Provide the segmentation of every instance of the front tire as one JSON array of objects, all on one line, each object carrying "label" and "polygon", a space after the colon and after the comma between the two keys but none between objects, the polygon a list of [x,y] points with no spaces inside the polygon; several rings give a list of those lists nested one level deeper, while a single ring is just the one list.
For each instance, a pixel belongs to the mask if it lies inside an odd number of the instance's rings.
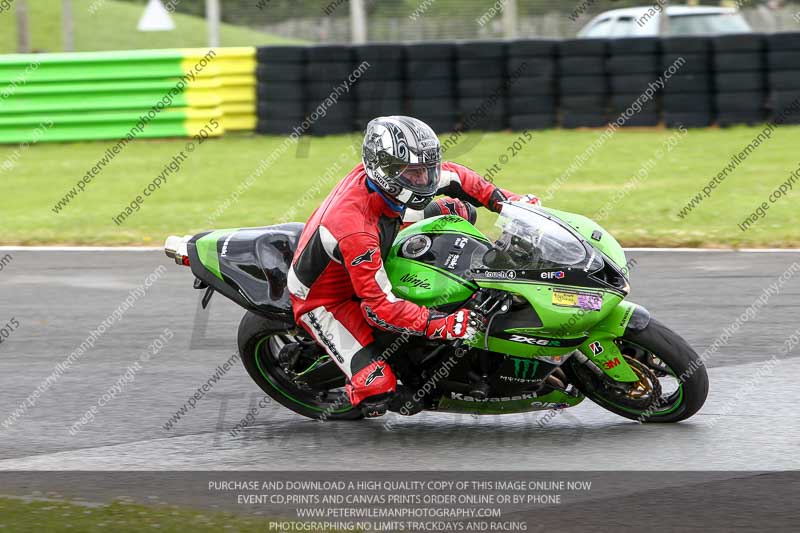
[{"label": "front tire", "polygon": [[[709,384],[705,366],[697,354],[682,337],[652,317],[647,326],[639,331],[626,331],[623,337],[617,338],[617,343],[626,359],[651,371],[660,380],[656,390],[658,397],[645,409],[638,409],[623,405],[613,397],[600,379],[581,365],[575,358],[571,358],[567,366],[569,378],[587,397],[602,407],[623,417],[645,423],[670,423],[682,421],[694,415],[703,405],[707,397]],[[675,384],[674,391],[666,386]]]},{"label": "front tire", "polygon": [[[318,366],[315,360],[304,373],[302,367],[308,366],[308,361],[299,361],[293,364],[299,366],[301,373],[296,373],[293,368],[279,361],[277,348],[297,337],[295,329],[287,329],[287,325],[275,322],[248,312],[239,324],[238,341],[240,357],[249,375],[263,391],[280,404],[297,413],[316,420],[355,420],[363,418],[362,412],[351,405],[338,381],[344,386],[344,376],[338,368],[325,367],[325,365],[335,365],[331,360]],[[331,385],[311,386],[306,382],[313,382],[312,376],[315,372],[318,383],[327,383]],[[319,347],[319,359],[323,360],[327,357]]]}]

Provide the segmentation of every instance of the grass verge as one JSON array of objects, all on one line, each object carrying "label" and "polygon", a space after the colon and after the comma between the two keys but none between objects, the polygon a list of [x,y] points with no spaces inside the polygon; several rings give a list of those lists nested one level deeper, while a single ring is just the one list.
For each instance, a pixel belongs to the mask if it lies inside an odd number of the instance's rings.
[{"label": "grass verge", "polygon": [[[144,5],[110,0],[73,0],[74,28],[74,46],[76,51],[91,51],[116,50],[207,47],[207,32],[205,19],[178,13],[170,14],[176,27],[173,31],[141,32],[136,29],[144,10]],[[62,0],[35,0],[28,3],[32,50],[40,52],[59,52],[63,50],[61,23]],[[300,41],[285,38],[229,24],[221,24],[220,41],[223,46],[254,46],[272,44],[283,44]],[[0,12],[0,53],[16,53],[16,20],[14,8]]]},{"label": "grass verge", "polygon": [[[191,234],[205,229],[269,225],[284,219],[304,221],[332,188],[360,159],[360,134],[305,139],[286,148],[282,137],[236,135],[207,141],[186,157],[179,170],[166,176],[166,182],[119,226],[112,221],[185,148],[186,140],[144,140],[131,143],[58,214],[51,209],[103,155],[110,142],[0,146],[0,175],[4,188],[0,201],[4,244],[58,244],[160,245],[168,234]],[[785,126],[749,155],[702,203],[683,219],[677,213],[757,135],[761,128],[690,130],[670,152],[663,149],[674,132],[666,130],[638,130],[618,132],[566,177],[568,167],[600,137],[602,131],[538,131],[518,150],[511,148],[522,133],[464,134],[444,156],[484,173],[497,163],[493,178],[498,185],[520,193],[534,193],[546,198],[546,205],[600,219],[601,224],[627,246],[800,247],[800,211],[798,205],[800,182],[746,232],[737,226],[800,165],[796,146],[800,128]],[[272,152],[281,155],[234,200],[234,192]],[[481,211],[480,226],[485,229],[494,220]]]},{"label": "grass verge", "polygon": [[270,526],[268,519],[238,515],[231,513],[180,508],[171,505],[147,506],[117,502],[106,505],[75,503],[57,500],[45,501],[0,497],[0,531],[12,531],[16,533],[63,532],[93,532],[140,533],[144,531],[158,531],[164,533],[182,533],[188,531],[197,533],[227,531],[247,533],[254,532],[277,532],[281,530]]}]

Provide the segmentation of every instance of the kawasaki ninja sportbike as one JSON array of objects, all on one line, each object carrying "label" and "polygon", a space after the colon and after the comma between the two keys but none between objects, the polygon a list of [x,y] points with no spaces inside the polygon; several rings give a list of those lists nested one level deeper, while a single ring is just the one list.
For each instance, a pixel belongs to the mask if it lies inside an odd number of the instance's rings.
[{"label": "kawasaki ninja sportbike", "polygon": [[[426,410],[484,414],[516,413],[573,407],[587,397],[609,411],[641,422],[678,422],[699,411],[708,393],[708,377],[702,361],[684,339],[650,316],[643,307],[624,300],[629,291],[629,273],[624,252],[616,240],[597,224],[583,216],[520,203],[505,203],[498,219],[499,236],[492,240],[461,217],[441,216],[422,220],[400,231],[384,262],[396,296],[449,313],[468,304],[486,317],[485,328],[469,341],[436,342],[403,333],[386,340],[388,361],[407,390],[416,391],[412,399]],[[345,376],[319,345],[294,323],[286,282],[288,270],[303,224],[290,223],[268,227],[223,230],[167,239],[166,254],[193,270],[196,288],[206,290],[203,306],[216,291],[247,309],[237,332],[240,355],[249,374],[268,395],[295,412],[316,419],[358,419],[364,415],[350,404],[344,391]]]}]

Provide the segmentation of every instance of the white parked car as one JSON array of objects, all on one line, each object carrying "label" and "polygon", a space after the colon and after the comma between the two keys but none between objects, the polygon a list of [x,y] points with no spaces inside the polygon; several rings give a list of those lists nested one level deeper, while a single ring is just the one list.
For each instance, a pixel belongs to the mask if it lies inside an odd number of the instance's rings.
[{"label": "white parked car", "polygon": [[[669,18],[667,34],[673,36],[700,35],[753,32],[751,28],[740,12],[733,8],[689,6],[667,6],[666,13]],[[577,35],[582,38],[612,38],[660,36],[662,11],[657,11],[651,7],[626,8],[607,11],[593,18]]]}]

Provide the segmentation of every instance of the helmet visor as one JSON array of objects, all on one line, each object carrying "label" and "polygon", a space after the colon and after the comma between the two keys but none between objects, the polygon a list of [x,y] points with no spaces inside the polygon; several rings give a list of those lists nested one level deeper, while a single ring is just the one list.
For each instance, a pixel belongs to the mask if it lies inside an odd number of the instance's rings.
[{"label": "helmet visor", "polygon": [[398,163],[393,162],[383,166],[382,169],[387,177],[399,185],[416,193],[423,194],[432,194],[438,187],[441,168],[441,163],[416,163],[412,164]]}]

